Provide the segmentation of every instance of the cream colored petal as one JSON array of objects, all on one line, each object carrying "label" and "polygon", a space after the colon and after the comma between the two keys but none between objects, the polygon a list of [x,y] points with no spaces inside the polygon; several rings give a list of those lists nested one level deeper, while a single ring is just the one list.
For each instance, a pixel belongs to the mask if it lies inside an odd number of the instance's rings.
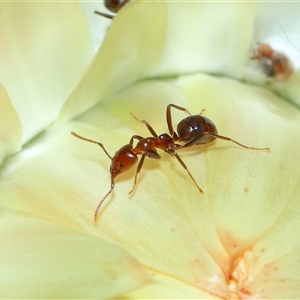
[{"label": "cream colored petal", "polygon": [[1,15],[0,22],[0,38],[1,42],[0,55],[0,83],[5,87],[14,107],[18,113],[23,127],[23,144],[53,122],[66,98],[71,92],[79,80],[85,68],[93,54],[92,44],[85,17],[80,4],[73,2],[53,2],[47,1],[21,2],[7,1],[0,4]]},{"label": "cream colored petal", "polygon": [[[293,262],[294,256],[289,254],[299,248],[299,221],[298,186],[297,159],[300,149],[294,141],[299,139],[299,126],[300,118],[298,110],[269,92],[227,79],[218,79],[200,74],[166,82],[154,81],[137,83],[114,97],[115,101],[104,102],[78,119],[81,123],[73,123],[51,130],[40,140],[33,144],[5,171],[1,186],[1,199],[15,199],[4,203],[7,207],[29,212],[65,226],[85,231],[121,246],[141,261],[146,268],[157,274],[178,279],[178,289],[184,289],[181,282],[199,290],[199,295],[207,293],[224,298],[235,295],[254,294],[262,288],[259,277],[268,265],[284,256]],[[69,134],[71,130],[88,138],[98,140],[103,143],[111,155],[129,140],[133,134],[149,136],[147,129],[131,117],[128,112],[133,112],[138,118],[147,120],[159,134],[166,131],[165,108],[170,101],[188,108],[194,114],[205,108],[204,114],[216,123],[220,134],[230,137],[249,146],[270,147],[272,152],[267,152],[244,149],[235,144],[219,140],[212,145],[196,147],[178,152],[205,193],[201,194],[176,159],[163,153],[161,161],[147,160],[138,179],[137,189],[131,197],[127,196],[133,184],[134,169],[116,179],[116,188],[100,211],[98,223],[94,226],[92,218],[95,206],[110,188],[109,169],[110,161],[98,146],[77,139]],[[291,263],[282,266],[282,277],[294,278],[299,265]],[[183,112],[174,112],[174,126],[185,116]],[[156,288],[166,289],[169,283],[163,281]],[[292,280],[286,280],[288,288]],[[284,240],[288,236],[279,248],[279,241]]]},{"label": "cream colored petal", "polygon": [[16,111],[12,105],[10,100],[4,88],[0,84],[0,104],[1,110],[0,133],[0,166],[3,160],[8,156],[13,153],[19,150],[21,146],[21,139],[22,129],[19,117]]},{"label": "cream colored petal", "polygon": [[95,49],[98,50],[101,45],[109,27],[112,21],[113,20],[109,19],[102,17],[96,14],[95,13],[96,10],[102,12],[113,15],[104,5],[104,1],[96,1],[98,2],[87,0],[79,0],[79,1],[85,12],[89,26],[89,27],[92,37]]},{"label": "cream colored petal", "polygon": [[[108,30],[103,44],[82,81],[65,103],[57,122],[68,120],[94,105],[104,97],[120,90],[133,82],[146,77],[170,75],[195,72],[200,70],[237,77],[241,77],[248,61],[249,51],[249,45],[252,35],[252,26],[256,4],[252,3],[207,3],[203,1],[190,3],[170,2],[141,2],[135,3],[128,3],[117,15]],[[228,34],[236,31],[237,27],[242,29],[236,34]]]},{"label": "cream colored petal", "polygon": [[137,3],[129,3],[120,11],[108,29],[106,37],[99,51],[91,64],[89,69],[81,82],[67,100],[60,113],[57,123],[65,121],[76,116],[96,104],[104,97],[114,93],[134,82],[142,78],[151,76],[161,60],[165,43],[166,28],[167,24],[166,11],[166,3],[163,1],[154,3],[145,1]]},{"label": "cream colored petal", "polygon": [[185,74],[199,71],[226,75],[232,77],[240,77],[243,75],[245,66],[248,60],[249,52],[249,46],[252,35],[254,14],[257,5],[255,2],[251,3],[226,2],[196,1],[191,2],[183,1],[170,1],[168,4],[168,29],[166,37],[166,44],[164,52],[164,56],[159,68],[157,75],[164,75]]},{"label": "cream colored petal", "polygon": [[27,298],[42,298],[46,299],[53,298],[113,298],[139,287],[150,281],[140,264],[127,253],[119,248],[93,237],[34,218],[23,216],[6,211],[1,212],[1,243],[6,246],[0,248],[0,258],[1,264],[0,279],[1,296],[8,299]]},{"label": "cream colored petal", "polygon": [[[300,210],[297,198],[299,177],[295,170],[300,149],[294,141],[299,139],[299,112],[270,92],[226,79],[217,79],[204,75],[196,75],[179,79],[172,90],[172,82],[146,82],[135,85],[114,97],[115,103],[102,103],[112,114],[116,114],[132,127],[136,127],[135,132],[144,136],[150,135],[146,129],[142,129],[138,123],[131,123],[126,111],[133,112],[141,119],[145,119],[160,133],[167,131],[163,106],[173,101],[186,107],[192,112],[200,112],[202,108],[206,109],[205,115],[212,118],[217,124],[219,132],[249,146],[270,147],[272,152],[248,150],[226,141],[216,141],[214,146],[200,148],[201,154],[196,149],[179,153],[200,185],[205,190],[205,195],[199,195],[198,191],[179,164],[164,155],[160,162],[152,162],[153,167],[144,166],[135,195],[131,201],[138,201],[145,208],[137,210],[128,203],[122,205],[115,200],[103,209],[99,222],[113,229],[104,231],[106,239],[117,241],[131,251],[153,268],[153,264],[164,274],[171,274],[198,286],[202,290],[214,292],[218,295],[245,295],[249,293],[263,295],[261,281],[254,279],[269,263],[284,255],[291,260],[289,268],[281,267],[281,278],[286,278],[282,291],[293,287],[293,279],[297,278],[298,263],[289,254],[299,247],[300,239],[296,229],[300,226],[297,216]],[[134,241],[139,240],[139,248],[119,232],[123,230],[113,220],[117,219],[121,223],[120,216],[124,217],[124,224],[135,232]],[[91,124],[97,113],[93,111],[80,119]],[[168,228],[176,235],[175,240],[166,234],[163,228]],[[181,113],[174,113],[174,124],[185,116]],[[115,205],[121,206],[117,215],[109,215]],[[131,227],[133,220],[139,219],[142,224]],[[186,263],[194,256],[194,265],[188,267]],[[199,259],[193,252],[194,248],[201,254]],[[116,123],[114,128],[120,130],[121,123]],[[279,241],[284,239],[283,247],[278,247]],[[268,255],[262,255],[263,249],[268,249]],[[146,221],[151,216],[155,216],[155,221]],[[143,92],[145,101],[138,101]],[[96,122],[106,129],[106,123]],[[208,280],[197,282],[197,277]],[[151,240],[151,246],[147,245],[146,239]],[[162,171],[161,175],[156,174],[158,168]],[[212,263],[213,259],[222,271]],[[151,106],[146,103],[152,99]],[[186,100],[190,100],[191,104],[187,105]],[[105,135],[99,140],[104,142]],[[176,257],[176,262],[172,261],[172,257]],[[165,240],[166,246],[160,245]],[[146,199],[151,192],[150,200]],[[138,230],[142,225],[142,233]],[[145,253],[146,247],[150,253]],[[180,249],[179,255],[175,249]],[[200,244],[196,243],[199,238]]]},{"label": "cream colored petal", "polygon": [[[49,134],[22,154],[16,161],[11,161],[10,166],[3,175],[0,187],[0,195],[3,205],[20,213],[27,212],[34,216],[99,237],[101,236],[126,249],[134,256],[141,260],[146,267],[166,276],[176,277],[178,281],[186,282],[180,287],[184,290],[186,285],[191,285],[198,289],[206,285],[211,286],[210,280],[216,275],[219,279],[217,284],[221,290],[225,290],[222,272],[216,263],[205,249],[187,220],[183,211],[168,182],[168,177],[162,172],[168,172],[170,166],[168,162],[152,164],[148,161],[143,170],[143,174],[139,179],[139,186],[133,197],[129,199],[128,192],[132,185],[133,170],[123,177],[118,178],[116,190],[101,211],[98,223],[94,225],[93,216],[95,206],[109,188],[109,161],[98,146],[80,141],[70,135],[71,128],[82,135],[95,139],[99,133],[105,141],[111,140],[111,132],[90,126],[73,123],[63,129],[56,129],[55,134]],[[111,143],[105,143],[109,152],[113,153],[119,140],[127,138],[124,134],[130,135],[130,130],[113,133],[116,139]],[[115,119],[107,116],[107,124],[114,123]],[[105,121],[105,114],[100,114],[101,119]],[[41,143],[48,146],[44,148],[38,145]],[[176,282],[170,283],[176,286]],[[162,288],[166,289],[165,283]]]},{"label": "cream colored petal", "polygon": [[[206,116],[214,115],[220,134],[231,137],[249,146],[264,147],[270,147],[271,153],[265,153],[258,151],[245,150],[223,141],[216,141],[215,151],[207,150],[203,155],[205,174],[205,188],[208,204],[208,210],[197,211],[190,203],[187,210],[195,223],[205,219],[209,215],[219,238],[223,246],[231,258],[225,270],[231,275],[236,286],[233,290],[247,292],[262,298],[273,298],[275,294],[264,289],[261,279],[255,280],[258,273],[268,273],[263,282],[267,285],[277,283],[278,291],[282,298],[299,294],[299,290],[296,286],[299,263],[293,254],[300,247],[300,237],[298,230],[300,223],[298,216],[300,212],[300,205],[298,197],[299,192],[298,156],[300,152],[300,147],[296,141],[300,138],[298,129],[300,120],[299,111],[281,100],[272,93],[228,80],[218,80],[203,75],[181,80],[181,85],[188,98],[194,101],[194,106],[200,102],[203,107],[207,109]],[[286,265],[281,265],[277,276],[284,281],[274,279],[277,273],[264,271],[270,264],[279,259],[284,256],[286,260]],[[210,236],[202,236],[208,248],[212,245]],[[215,260],[221,260],[214,246]],[[201,163],[195,162],[191,165],[201,167]],[[212,98],[218,105],[210,102]]]},{"label": "cream colored petal", "polygon": [[[145,285],[137,289],[123,295],[124,298],[133,299],[208,299],[222,299],[217,295],[211,294],[207,292],[200,290],[196,287],[187,283],[165,274],[161,274],[153,270],[149,270],[149,272],[152,277],[153,281],[151,284]],[[212,286],[214,283],[214,279],[211,282]]]}]

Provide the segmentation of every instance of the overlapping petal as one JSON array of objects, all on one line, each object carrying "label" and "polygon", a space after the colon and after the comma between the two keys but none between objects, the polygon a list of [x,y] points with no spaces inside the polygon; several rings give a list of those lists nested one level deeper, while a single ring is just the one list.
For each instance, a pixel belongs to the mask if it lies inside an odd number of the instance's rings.
[{"label": "overlapping petal", "polygon": [[79,4],[75,2],[23,2],[7,1],[0,4],[1,17],[0,22],[0,38],[1,42],[0,53],[0,82],[5,88],[12,103],[19,116],[23,129],[22,143],[25,143],[54,121],[64,102],[80,79],[84,70],[91,59],[93,54],[92,42],[84,14]]},{"label": "overlapping petal", "polygon": [[[68,99],[57,122],[65,121],[103,100],[102,102],[72,122],[52,128],[29,143],[22,152],[9,160],[1,174],[0,197],[2,205],[20,215],[28,215],[30,223],[49,224],[68,228],[68,242],[78,245],[72,238],[71,230],[80,232],[93,244],[97,239],[112,243],[127,251],[140,262],[144,269],[152,276],[153,282],[138,289],[139,284],[146,283],[144,274],[134,267],[134,278],[125,276],[122,284],[128,280],[133,284],[126,290],[119,290],[123,297],[133,298],[162,297],[241,299],[250,298],[299,297],[299,218],[300,207],[298,199],[299,189],[298,159],[300,114],[298,109],[266,90],[228,79],[213,77],[205,74],[179,75],[174,73],[190,73],[198,71],[208,71],[238,78],[242,77],[250,58],[250,46],[255,5],[231,4],[228,15],[217,10],[215,4],[197,3],[188,8],[180,3],[155,3],[158,9],[149,8],[151,4],[137,2],[124,7],[109,29],[106,40],[80,84]],[[205,193],[201,195],[184,169],[174,158],[163,152],[161,161],[147,159],[138,180],[137,188],[133,196],[127,196],[133,185],[134,169],[117,178],[115,190],[101,209],[98,222],[93,224],[93,212],[98,202],[110,188],[109,159],[97,145],[89,144],[70,135],[71,131],[103,143],[111,155],[135,134],[150,136],[145,126],[130,116],[130,111],[138,118],[148,120],[158,134],[167,131],[165,110],[168,103],[181,105],[196,114],[205,109],[204,114],[215,122],[221,135],[230,137],[248,146],[271,148],[270,152],[246,149],[227,141],[218,140],[211,145],[199,146],[178,152]],[[210,13],[218,19],[217,26],[223,33],[224,40],[217,36],[207,45],[210,35],[205,34]],[[227,29],[237,28],[243,22],[238,36],[225,39],[225,31],[231,11],[233,17]],[[203,40],[191,48],[191,53],[187,53],[186,42],[191,43],[191,29],[200,38],[204,34]],[[100,280],[91,284],[98,297],[113,297],[111,286],[102,294],[94,285],[106,283]],[[201,62],[214,44],[216,63]],[[185,20],[184,9],[190,18],[176,34],[176,19]],[[242,37],[242,46],[230,63],[228,56]],[[174,126],[184,117],[184,112],[173,112]],[[143,79],[157,75],[178,75],[168,79]],[[105,252],[109,245],[101,241],[98,249]],[[246,7],[252,12],[246,17],[241,17]],[[194,11],[201,11],[204,17],[199,19]],[[153,57],[145,50],[153,46]],[[148,23],[155,16],[158,25]],[[116,48],[120,42],[124,42],[124,48]],[[144,37],[139,33],[149,27]],[[181,43],[177,51],[172,47],[178,45],[178,39]],[[63,249],[70,249],[67,243],[63,243]],[[62,280],[63,288],[69,283]],[[222,45],[226,56],[221,55]],[[88,251],[83,246],[82,253]]]},{"label": "overlapping petal", "polygon": [[6,230],[1,232],[1,241],[5,247],[1,246],[1,265],[0,278],[1,296],[5,298],[29,298],[95,298],[102,297],[109,298],[116,297],[149,281],[148,277],[141,266],[127,253],[119,248],[92,237],[39,219],[13,213],[7,210],[1,210],[1,226],[5,226]]},{"label": "overlapping petal", "polygon": [[16,152],[21,148],[22,138],[21,136],[22,132],[22,128],[19,117],[10,100],[3,86],[0,85],[0,103],[1,111],[0,134],[0,166],[3,160],[8,156]]},{"label": "overlapping petal", "polygon": [[[178,80],[166,81],[152,81],[135,84],[92,110],[80,117],[77,121],[51,131],[36,143],[31,145],[22,155],[36,154],[19,168],[7,173],[1,185],[1,199],[10,199],[5,205],[13,209],[22,211],[112,242],[127,250],[138,259],[153,276],[156,283],[142,289],[155,296],[155,288],[170,289],[177,281],[178,289],[184,291],[189,285],[198,298],[217,297],[226,298],[231,294],[269,295],[267,291],[262,292],[259,278],[269,264],[299,249],[299,234],[295,230],[299,225],[298,215],[300,208],[297,198],[299,177],[295,174],[293,180],[285,174],[293,173],[299,149],[293,142],[299,138],[298,130],[300,119],[298,110],[283,102],[272,93],[227,79],[218,79],[205,75],[181,76]],[[95,206],[110,187],[109,170],[110,161],[98,146],[77,139],[70,135],[71,130],[89,138],[100,140],[111,154],[130,139],[131,135],[137,132],[145,136],[149,135],[146,128],[131,117],[129,112],[149,121],[158,133],[166,132],[164,109],[171,100],[175,103],[186,107],[193,112],[206,108],[205,114],[214,120],[221,134],[231,137],[247,145],[271,148],[271,152],[249,150],[225,141],[216,141],[213,145],[179,152],[181,156],[205,193],[201,195],[183,168],[173,158],[164,153],[160,161],[147,160],[134,195],[129,198],[128,193],[132,186],[134,170],[118,178],[115,191],[102,208],[98,222],[94,227],[92,217]],[[284,289],[293,286],[292,279],[298,267],[286,264],[282,268],[276,284]],[[143,103],[144,112],[134,105],[146,90],[146,96]],[[180,112],[174,114],[174,123],[185,116]],[[153,106],[158,109],[153,115],[146,113]],[[289,235],[278,249],[278,239],[282,239]],[[285,151],[286,147],[290,147],[288,160]],[[240,268],[244,270],[246,278],[242,278]],[[41,164],[46,172],[38,172]],[[42,140],[45,148],[38,146]],[[44,182],[48,183],[45,193]],[[154,100],[147,102],[147,97]],[[37,178],[34,182],[29,178]],[[113,139],[111,132],[114,128]]]}]

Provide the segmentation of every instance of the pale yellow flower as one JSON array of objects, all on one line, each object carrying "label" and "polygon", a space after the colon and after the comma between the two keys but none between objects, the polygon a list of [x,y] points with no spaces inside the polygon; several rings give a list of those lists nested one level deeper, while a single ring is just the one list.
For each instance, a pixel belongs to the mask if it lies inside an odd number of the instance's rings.
[{"label": "pale yellow flower", "polygon": [[[264,76],[258,61],[251,60],[256,42],[274,42],[268,39],[268,30],[278,23],[260,23],[264,16],[272,15],[278,21],[277,12],[266,6],[249,3],[166,2],[131,2],[125,6],[111,24],[99,51],[92,60],[92,44],[82,10],[77,3],[54,3],[0,4],[6,18],[0,20],[1,40],[10,37],[0,56],[8,71],[0,74],[3,91],[0,95],[10,117],[0,126],[0,141],[7,146],[1,155],[7,157],[2,166],[0,179],[1,219],[1,246],[0,293],[3,298],[101,298],[152,299],[165,298],[198,299],[299,299],[300,211],[299,192],[300,114],[297,106],[282,99],[299,102],[299,73],[297,69],[298,57],[291,55],[296,71],[285,82]],[[161,160],[146,159],[134,195],[127,195],[133,184],[135,168],[116,178],[116,188],[101,208],[97,224],[93,222],[93,213],[97,204],[110,188],[109,159],[98,146],[73,138],[71,131],[103,143],[111,155],[130,140],[132,135],[151,136],[146,127],[132,118],[130,112],[151,124],[158,134],[168,131],[164,111],[169,103],[177,104],[196,114],[205,109],[204,115],[212,119],[221,134],[253,147],[270,147],[270,152],[248,150],[229,142],[218,140],[211,144],[177,151],[205,193],[201,194],[175,158],[161,152]],[[173,126],[186,116],[183,112],[173,111]],[[13,132],[6,143],[8,125]],[[11,21],[22,17],[22,26]],[[295,28],[299,31],[298,19],[293,20]],[[55,125],[40,132],[54,121]],[[22,145],[22,150],[9,158]],[[24,37],[19,46],[17,37]],[[3,54],[13,52],[12,58]]]}]

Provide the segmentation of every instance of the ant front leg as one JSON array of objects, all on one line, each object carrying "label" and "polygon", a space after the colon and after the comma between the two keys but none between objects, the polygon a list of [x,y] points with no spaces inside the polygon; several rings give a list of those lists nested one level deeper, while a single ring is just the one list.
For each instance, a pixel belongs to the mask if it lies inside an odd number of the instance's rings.
[{"label": "ant front leg", "polygon": [[[139,174],[142,168],[145,158],[145,154],[142,154],[142,156],[137,168],[136,171],[134,179],[134,183],[132,188],[129,193],[130,194],[132,194],[135,188],[136,187],[138,174]],[[133,146],[133,142],[135,138],[138,142],[139,141],[143,139],[143,137],[137,135],[133,135],[129,142],[131,146]]]},{"label": "ant front leg", "polygon": [[166,114],[166,118],[169,131],[171,136],[174,137],[174,135],[178,135],[174,132],[172,121],[171,110],[172,107],[177,109],[183,111],[189,115],[191,115],[191,114],[186,108],[179,106],[178,106],[174,104],[169,104],[167,107]]},{"label": "ant front leg", "polygon": [[130,194],[132,194],[135,188],[136,187],[138,174],[139,174],[142,168],[145,158],[145,154],[143,154],[139,163],[135,174],[134,183],[132,188],[129,193]]}]

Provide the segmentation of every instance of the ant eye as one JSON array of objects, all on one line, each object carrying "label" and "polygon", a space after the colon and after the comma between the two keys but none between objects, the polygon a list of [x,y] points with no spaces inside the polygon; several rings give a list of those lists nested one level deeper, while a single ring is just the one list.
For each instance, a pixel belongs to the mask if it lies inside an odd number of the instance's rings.
[{"label": "ant eye", "polygon": [[125,164],[124,163],[120,163],[120,166],[121,168],[125,166]]}]

